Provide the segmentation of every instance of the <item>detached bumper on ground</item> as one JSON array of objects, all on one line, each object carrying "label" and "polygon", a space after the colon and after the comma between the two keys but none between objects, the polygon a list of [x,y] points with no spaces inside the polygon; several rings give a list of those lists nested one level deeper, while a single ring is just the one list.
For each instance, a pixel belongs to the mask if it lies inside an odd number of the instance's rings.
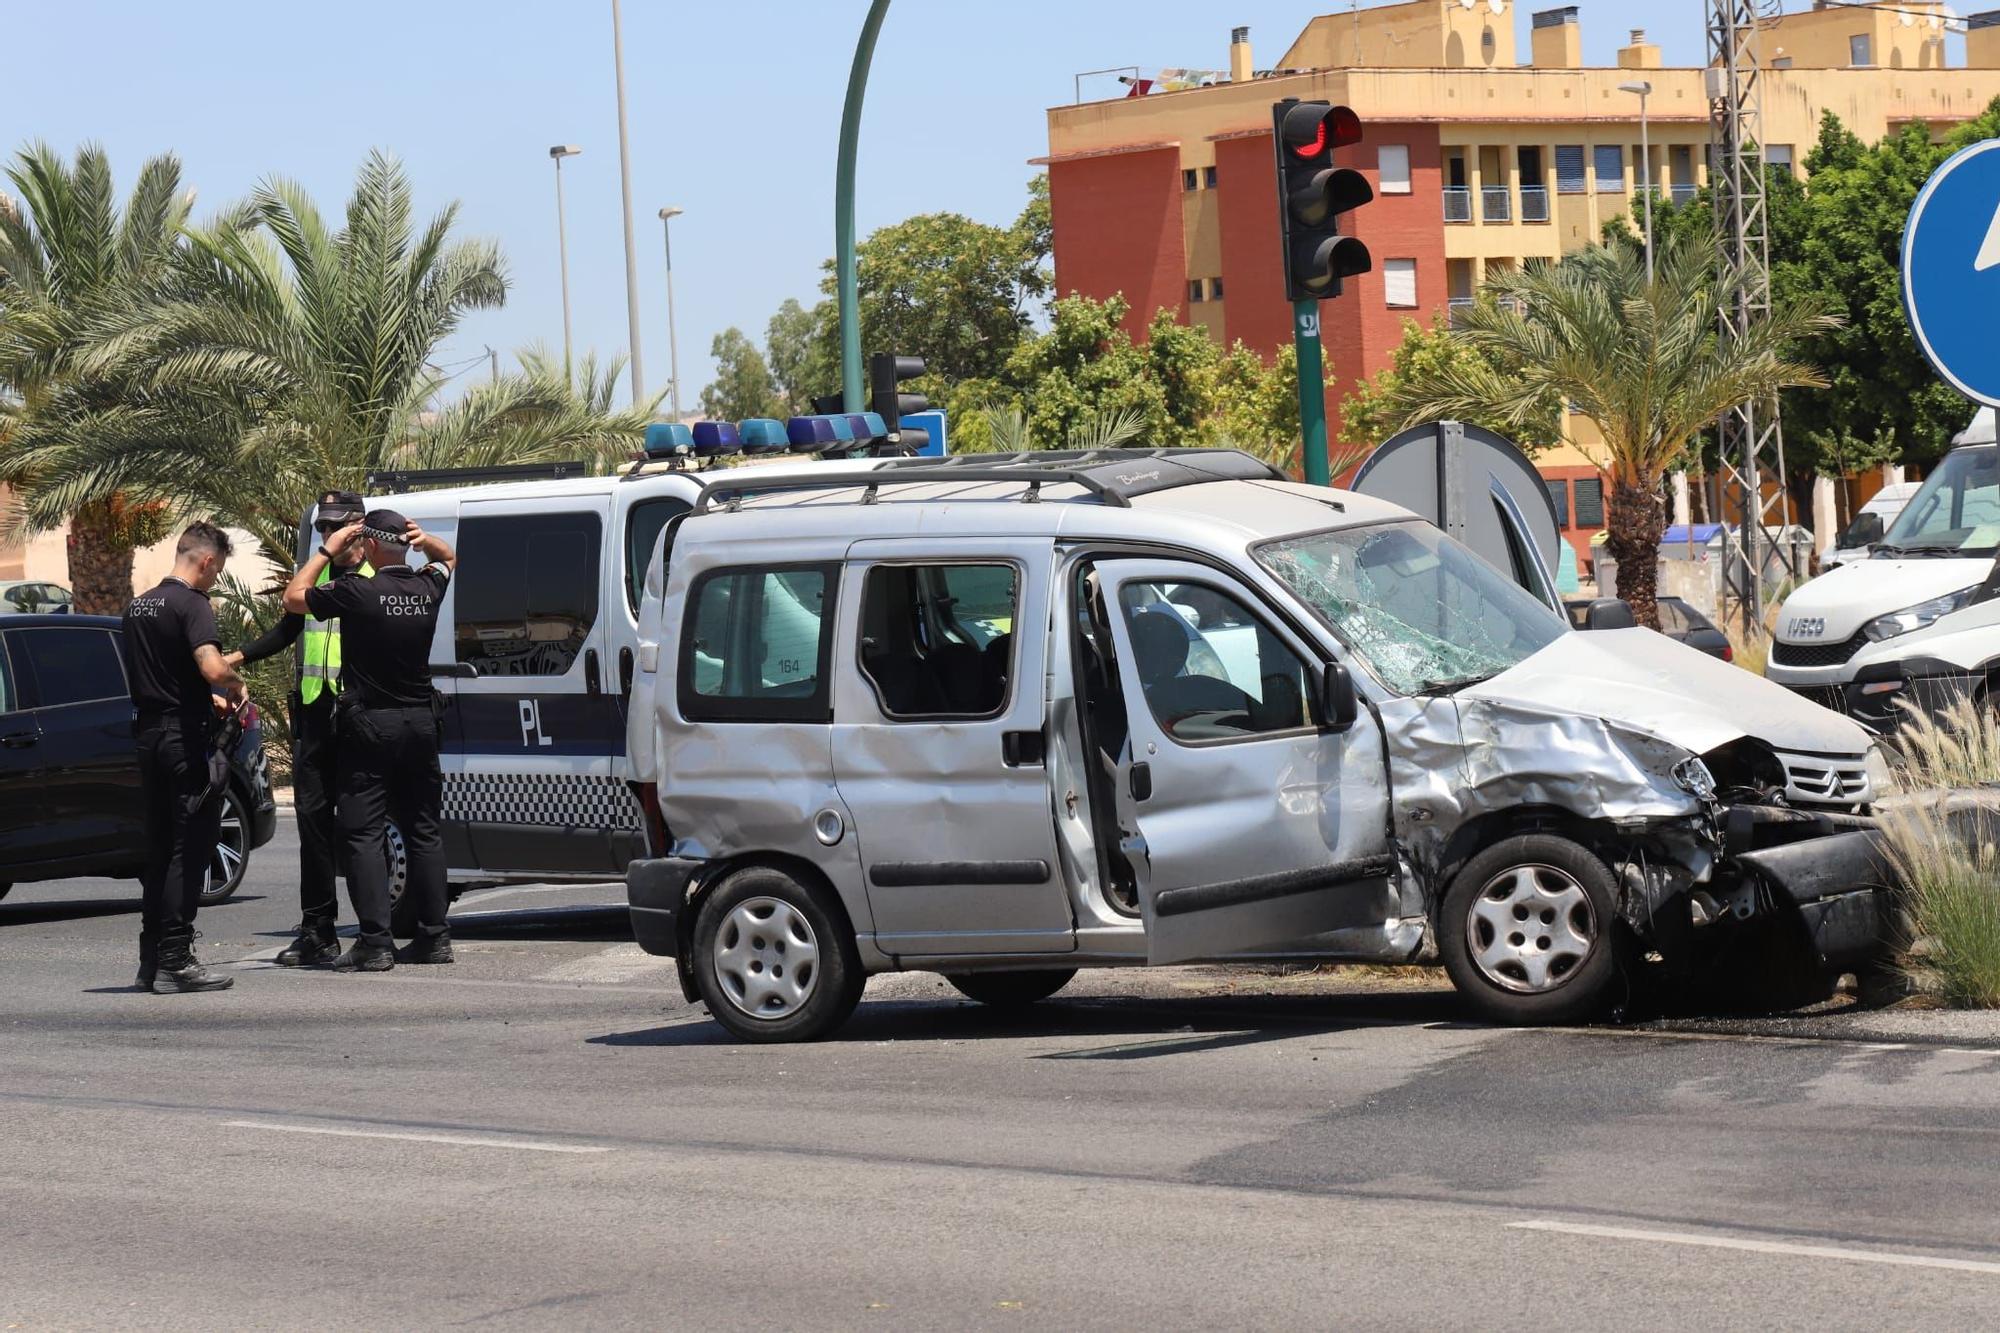
[{"label": "detached bumper on ground", "polygon": [[1894,876],[1882,832],[1870,829],[1835,834],[1738,854],[1737,861],[1753,871],[1795,908],[1822,967],[1843,971],[1876,956],[1889,938]]}]

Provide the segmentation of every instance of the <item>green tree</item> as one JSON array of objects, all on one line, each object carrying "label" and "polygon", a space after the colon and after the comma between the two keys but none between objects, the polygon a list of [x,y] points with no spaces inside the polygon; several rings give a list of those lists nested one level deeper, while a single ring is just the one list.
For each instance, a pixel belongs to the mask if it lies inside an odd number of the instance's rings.
[{"label": "green tree", "polygon": [[828,341],[821,326],[834,313],[830,302],[822,302],[808,310],[795,299],[787,298],[770,320],[766,330],[766,355],[770,376],[790,415],[810,413],[812,397],[833,392],[839,379],[838,366],[824,360]]},{"label": "green tree", "polygon": [[[1496,353],[1454,336],[1441,318],[1428,326],[1404,319],[1402,340],[1391,354],[1391,364],[1344,399],[1341,410],[1342,438],[1348,445],[1367,449],[1383,442],[1406,423],[1406,400],[1415,385],[1434,384],[1455,376],[1506,376],[1509,372]],[[1561,439],[1561,399],[1548,395],[1518,422],[1492,410],[1466,420],[1511,438],[1531,455]]]},{"label": "green tree", "polygon": [[[389,468],[622,456],[640,441],[654,404],[620,411],[610,407],[605,374],[586,361],[585,380],[571,382],[545,356],[528,355],[520,372],[473,388],[449,408],[436,405],[446,378],[430,365],[437,346],[455,332],[466,312],[500,305],[506,290],[499,253],[489,241],[453,240],[455,204],[416,228],[408,179],[397,161],[377,152],[362,167],[340,228],[332,227],[299,185],[278,178],[259,188],[248,204],[203,227],[184,228],[185,243],[148,293],[95,310],[85,340],[78,386],[58,392],[18,431],[14,451],[40,478],[25,507],[30,525],[46,527],[77,506],[117,492],[221,517],[250,529],[274,563],[290,565],[298,516],[329,485],[361,490],[367,473]],[[87,392],[91,382],[112,385],[114,393]]]},{"label": "green tree", "polygon": [[1411,382],[1402,398],[1407,423],[1436,418],[1495,419],[1519,429],[1553,400],[1570,403],[1601,430],[1612,482],[1606,542],[1618,562],[1620,590],[1641,623],[1658,628],[1655,599],[1659,540],[1665,527],[1661,487],[1667,470],[1681,463],[1692,438],[1727,409],[1786,389],[1823,382],[1818,372],[1791,356],[1801,341],[1834,326],[1835,320],[1810,302],[1774,303],[1770,317],[1745,338],[1726,345],[1719,339],[1712,236],[1699,244],[1679,235],[1657,237],[1657,279],[1648,282],[1641,249],[1628,241],[1588,247],[1555,264],[1538,263],[1488,280],[1486,295],[1449,334],[1484,356],[1441,367],[1434,379]]},{"label": "green tree", "polygon": [[731,326],[715,336],[711,345],[711,355],[716,363],[715,379],[701,391],[700,402],[702,413],[711,419],[737,421],[749,418],[775,416],[783,410],[769,365],[751,340],[739,329]]},{"label": "green tree", "polygon": [[[113,371],[93,366],[88,355],[92,325],[101,311],[137,301],[171,264],[192,196],[183,188],[179,160],[169,154],[147,160],[121,210],[116,199],[111,169],[102,147],[85,144],[71,165],[44,143],[21,149],[7,171],[20,203],[0,202],[0,402],[7,403],[7,429],[0,433],[0,480],[12,485],[28,504],[43,500],[49,472],[25,451],[53,401],[64,398],[112,402],[133,389]],[[131,597],[133,548],[164,536],[167,524],[161,507],[101,486],[46,507],[50,527],[67,521],[70,579],[80,612],[116,614]]]}]

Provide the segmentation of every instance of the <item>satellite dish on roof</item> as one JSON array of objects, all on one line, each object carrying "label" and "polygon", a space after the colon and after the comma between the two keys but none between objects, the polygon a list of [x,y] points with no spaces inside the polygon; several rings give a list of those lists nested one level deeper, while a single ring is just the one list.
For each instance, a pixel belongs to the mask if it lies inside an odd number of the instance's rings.
[{"label": "satellite dish on roof", "polygon": [[1375,448],[1356,473],[1349,489],[1405,507],[1431,521],[1559,613],[1562,608],[1554,574],[1562,540],[1558,518],[1546,483],[1525,454],[1511,441],[1483,427],[1454,421],[1440,421],[1406,429]]}]

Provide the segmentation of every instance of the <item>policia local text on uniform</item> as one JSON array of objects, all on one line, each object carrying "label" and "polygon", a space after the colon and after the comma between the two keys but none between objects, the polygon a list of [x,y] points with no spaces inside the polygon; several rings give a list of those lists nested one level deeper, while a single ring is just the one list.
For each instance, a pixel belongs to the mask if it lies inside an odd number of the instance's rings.
[{"label": "policia local text on uniform", "polygon": [[[434,628],[456,557],[450,547],[391,510],[376,510],[331,535],[285,587],[285,610],[341,624],[342,661],[338,716],[336,817],[342,838],[349,891],[360,927],[356,943],[333,963],[337,970],[385,971],[397,962],[446,963],[453,959],[445,921],[448,899],[440,830],[442,796],[438,697],[430,683],[429,654]],[[385,817],[394,818],[403,835],[408,858],[407,891],[416,906],[417,936],[406,949],[395,951],[390,930],[390,893],[385,853]],[[320,582],[320,574],[356,541],[375,573]],[[427,557],[421,570],[406,563],[412,548]]]}]

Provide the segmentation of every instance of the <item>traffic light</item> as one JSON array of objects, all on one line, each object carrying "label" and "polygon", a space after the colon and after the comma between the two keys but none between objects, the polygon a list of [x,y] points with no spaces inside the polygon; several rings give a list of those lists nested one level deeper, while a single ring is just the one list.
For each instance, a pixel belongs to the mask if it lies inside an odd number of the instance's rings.
[{"label": "traffic light", "polygon": [[1334,149],[1358,142],[1362,138],[1361,122],[1351,109],[1326,102],[1286,99],[1273,106],[1282,251],[1288,300],[1315,301],[1340,295],[1343,278],[1369,271],[1373,263],[1366,247],[1357,237],[1340,234],[1339,215],[1372,201],[1373,191],[1359,171],[1333,166]]},{"label": "traffic light", "polygon": [[910,453],[917,453],[929,443],[929,432],[917,427],[903,428],[900,419],[905,415],[929,411],[930,403],[924,395],[899,392],[899,382],[925,374],[926,364],[922,358],[879,353],[872,356],[870,362],[870,409],[881,416],[889,442]]}]

